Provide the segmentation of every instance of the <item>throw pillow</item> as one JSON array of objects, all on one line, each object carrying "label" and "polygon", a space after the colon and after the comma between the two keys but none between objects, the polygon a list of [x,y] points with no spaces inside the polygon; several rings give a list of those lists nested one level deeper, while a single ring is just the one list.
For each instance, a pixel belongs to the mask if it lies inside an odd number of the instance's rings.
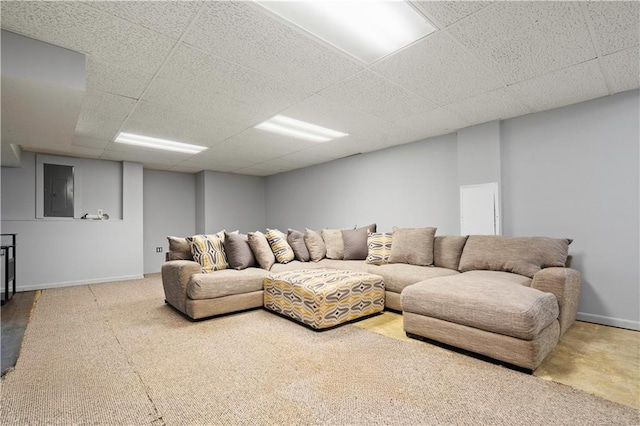
[{"label": "throw pillow", "polygon": [[276,229],[267,229],[267,233],[265,235],[274,254],[277,261],[284,264],[288,263],[295,258],[294,252],[287,242],[287,237],[280,231]]},{"label": "throw pillow", "polygon": [[337,259],[342,260],[344,257],[344,244],[342,236],[342,231],[339,229],[322,229],[321,234],[326,246],[326,257],[329,259]]},{"label": "throw pillow", "polygon": [[320,234],[314,231],[307,228],[304,234],[304,241],[310,254],[310,261],[317,262],[325,258],[326,254],[326,246]]},{"label": "throw pillow", "polygon": [[367,238],[368,254],[365,260],[368,264],[380,265],[389,263],[389,258],[391,253],[392,243],[392,233],[369,233]]},{"label": "throw pillow", "polygon": [[433,251],[436,228],[431,227],[423,228],[403,228],[393,227],[393,242],[391,252],[389,259],[389,263],[404,263],[422,266],[428,266],[433,264]]},{"label": "throw pillow", "polygon": [[376,232],[376,224],[373,224],[366,227],[359,228],[352,230],[341,230],[344,249],[344,253],[343,260],[362,260],[366,259],[368,252],[367,237],[369,232]]},{"label": "throw pillow", "polygon": [[257,261],[261,268],[268,270],[272,267],[275,262],[275,257],[267,240],[264,234],[259,231],[248,233],[248,242]]},{"label": "throw pillow", "polygon": [[457,270],[458,268],[463,249],[467,240],[467,236],[436,236],[434,242],[434,266]]},{"label": "throw pillow", "polygon": [[168,260],[194,260],[191,253],[191,248],[189,243],[186,238],[177,237],[171,236],[167,236],[169,244],[169,251]]},{"label": "throw pillow", "polygon": [[224,247],[228,262],[231,268],[238,270],[242,270],[256,265],[256,261],[248,242],[248,238],[246,234],[225,233]]},{"label": "throw pillow", "polygon": [[189,242],[193,259],[201,265],[203,273],[209,273],[218,270],[228,269],[228,264],[223,244],[224,238],[224,230],[214,235],[198,235],[187,237],[187,241]]},{"label": "throw pillow", "polygon": [[294,253],[296,259],[303,262],[308,262],[310,259],[310,255],[308,250],[304,241],[304,234],[298,230],[289,229],[287,236],[287,241],[291,247]]},{"label": "throw pillow", "polygon": [[568,247],[572,240],[541,237],[514,237],[471,235],[467,240],[460,260],[459,271],[464,272],[474,270],[489,270],[510,272],[532,278],[541,269],[549,267],[564,267],[568,256]]}]

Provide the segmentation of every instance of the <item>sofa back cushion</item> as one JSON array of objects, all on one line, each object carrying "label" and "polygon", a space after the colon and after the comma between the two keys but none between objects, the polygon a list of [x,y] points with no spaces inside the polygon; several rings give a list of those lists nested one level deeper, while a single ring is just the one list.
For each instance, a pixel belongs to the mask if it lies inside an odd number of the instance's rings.
[{"label": "sofa back cushion", "polygon": [[341,230],[344,248],[344,253],[343,260],[362,260],[366,259],[368,252],[367,238],[369,232],[375,232],[378,226],[374,223],[365,227],[349,230]]},{"label": "sofa back cushion", "polygon": [[230,267],[237,270],[242,270],[256,265],[256,261],[248,242],[248,238],[246,234],[226,233],[225,231],[224,247],[228,262]]},{"label": "sofa back cushion", "polygon": [[269,271],[275,262],[275,256],[264,234],[258,231],[248,233],[248,241],[252,251],[260,267]]},{"label": "sofa back cushion", "polygon": [[307,228],[304,234],[304,240],[310,255],[310,261],[317,262],[325,258],[327,249],[324,241],[320,234],[312,230]]},{"label": "sofa back cushion", "polygon": [[194,260],[191,253],[191,248],[189,243],[186,238],[170,236],[167,237],[169,244],[169,250],[167,260]]},{"label": "sofa back cushion", "polygon": [[304,241],[304,234],[300,231],[289,229],[287,236],[287,241],[291,247],[294,253],[296,259],[303,262],[309,262],[310,258],[309,252]]},{"label": "sofa back cushion", "polygon": [[459,270],[463,272],[474,270],[488,270],[510,272],[533,278],[536,272],[546,267],[563,267],[567,259],[568,247],[572,240],[541,237],[516,237],[472,235],[468,237],[461,256]]},{"label": "sofa back cushion", "polygon": [[434,266],[457,270],[458,270],[460,259],[466,242],[468,237],[466,236],[436,236],[434,240]]},{"label": "sofa back cushion", "polygon": [[433,265],[433,257],[434,239],[436,228],[403,228],[393,227],[393,240],[389,262],[392,263],[404,263],[422,266],[426,266]]},{"label": "sofa back cushion", "polygon": [[326,246],[326,257],[329,259],[337,259],[342,260],[344,257],[344,244],[341,229],[322,229],[321,234],[323,239]]}]

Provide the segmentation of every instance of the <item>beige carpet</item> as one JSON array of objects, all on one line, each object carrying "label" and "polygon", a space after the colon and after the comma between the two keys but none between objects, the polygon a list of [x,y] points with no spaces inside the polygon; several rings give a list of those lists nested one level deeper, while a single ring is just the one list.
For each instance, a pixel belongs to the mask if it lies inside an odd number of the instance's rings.
[{"label": "beige carpet", "polygon": [[50,424],[151,424],[155,425],[244,424],[498,424],[523,425],[542,424],[619,425],[640,423],[639,411],[588,394],[560,384],[549,382],[426,344],[400,341],[349,325],[320,334],[261,310],[195,323],[189,322],[163,303],[163,293],[158,275],[144,280],[57,289],[43,291],[30,322],[16,368],[2,380],[0,421],[3,425]]}]

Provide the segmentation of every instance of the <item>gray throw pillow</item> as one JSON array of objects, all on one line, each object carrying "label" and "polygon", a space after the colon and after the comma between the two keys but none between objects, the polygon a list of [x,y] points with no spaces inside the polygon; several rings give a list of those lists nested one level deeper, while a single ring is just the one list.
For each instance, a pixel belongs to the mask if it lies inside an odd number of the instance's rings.
[{"label": "gray throw pillow", "polygon": [[259,231],[248,233],[248,241],[252,251],[257,261],[261,268],[268,270],[275,264],[275,256],[264,234]]},{"label": "gray throw pillow", "polygon": [[191,247],[189,243],[186,238],[177,237],[171,236],[167,236],[169,244],[169,251],[168,260],[194,260],[191,251]]},{"label": "gray throw pillow", "polygon": [[304,241],[304,234],[298,230],[288,229],[287,240],[294,252],[296,259],[303,262],[308,262],[310,259],[310,255],[306,245]]},{"label": "gray throw pillow", "polygon": [[433,264],[433,256],[434,240],[436,229],[432,227],[424,228],[403,228],[393,227],[393,240],[389,262],[392,263],[404,263],[421,266],[428,266]]},{"label": "gray throw pillow", "polygon": [[366,259],[368,252],[367,238],[369,232],[376,233],[377,224],[373,224],[366,227],[359,228],[352,230],[342,230],[342,235],[344,250],[343,260],[362,260]]},{"label": "gray throw pillow", "polygon": [[463,249],[467,240],[467,236],[436,236],[434,242],[434,266],[457,270],[458,268]]},{"label": "gray throw pillow", "polygon": [[304,241],[310,254],[310,261],[317,262],[325,258],[326,254],[326,246],[320,234],[312,230],[307,228],[304,234]]},{"label": "gray throw pillow", "polygon": [[229,233],[225,233],[224,247],[228,262],[231,268],[238,270],[242,270],[256,265],[256,260],[250,247],[248,241],[248,236],[243,234]]}]

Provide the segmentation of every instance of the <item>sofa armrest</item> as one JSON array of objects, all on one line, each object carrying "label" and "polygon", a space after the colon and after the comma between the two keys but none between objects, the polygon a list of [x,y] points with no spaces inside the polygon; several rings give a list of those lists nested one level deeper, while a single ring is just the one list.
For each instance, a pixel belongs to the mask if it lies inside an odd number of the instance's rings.
[{"label": "sofa armrest", "polygon": [[557,300],[560,310],[559,320],[561,329],[561,337],[565,332],[572,325],[576,318],[578,306],[581,281],[581,276],[579,271],[570,268],[556,267],[549,267],[541,270],[534,275],[531,287],[546,292],[554,294]]},{"label": "sofa armrest", "polygon": [[186,314],[187,286],[190,278],[194,274],[202,272],[202,267],[198,262],[185,260],[174,260],[166,262],[162,265],[161,272],[166,301],[177,309]]}]

